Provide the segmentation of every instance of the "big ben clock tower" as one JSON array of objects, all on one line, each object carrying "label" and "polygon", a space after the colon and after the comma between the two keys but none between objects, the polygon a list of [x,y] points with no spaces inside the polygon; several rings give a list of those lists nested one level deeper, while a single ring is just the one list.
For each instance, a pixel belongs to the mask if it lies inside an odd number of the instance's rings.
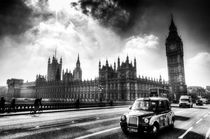
[{"label": "big ben clock tower", "polygon": [[178,34],[176,26],[174,23],[173,19],[173,15],[171,18],[171,23],[169,29],[169,34],[166,40],[166,44],[165,42],[166,48],[167,61],[168,71],[169,83],[171,92],[174,100],[178,100],[181,94],[182,95],[186,95],[187,93],[187,88],[185,82],[184,64],[184,60],[183,58],[184,54],[183,49],[183,43],[179,35]]}]

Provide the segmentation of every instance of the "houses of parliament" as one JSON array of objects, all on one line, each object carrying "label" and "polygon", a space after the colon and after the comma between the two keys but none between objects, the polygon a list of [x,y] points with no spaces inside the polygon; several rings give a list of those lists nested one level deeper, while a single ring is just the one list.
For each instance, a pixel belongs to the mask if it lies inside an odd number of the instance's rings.
[{"label": "houses of parliament", "polygon": [[39,98],[44,98],[49,99],[53,101],[63,101],[74,102],[78,99],[83,102],[111,101],[131,101],[136,99],[136,98],[149,96],[149,89],[155,87],[159,87],[163,88],[170,89],[175,98],[180,95],[186,93],[185,77],[184,73],[183,50],[183,44],[181,39],[178,35],[177,30],[172,17],[171,19],[171,23],[169,27],[169,34],[166,40],[166,50],[168,73],[169,79],[169,83],[165,81],[161,78],[157,79],[141,76],[137,76],[137,63],[136,59],[130,60],[128,55],[125,61],[123,61],[118,57],[117,61],[112,66],[107,59],[104,65],[99,60],[98,69],[99,73],[98,77],[93,80],[82,80],[82,72],[79,54],[77,59],[75,68],[72,73],[68,68],[66,71],[62,70],[62,58],[58,59],[55,54],[52,58],[48,58],[47,71],[47,76],[37,75],[35,82],[31,82],[28,86],[22,80],[18,79],[11,79],[7,80],[8,88],[8,93],[16,97],[22,97],[23,85],[25,88],[25,90],[30,89],[30,93],[32,97]]}]

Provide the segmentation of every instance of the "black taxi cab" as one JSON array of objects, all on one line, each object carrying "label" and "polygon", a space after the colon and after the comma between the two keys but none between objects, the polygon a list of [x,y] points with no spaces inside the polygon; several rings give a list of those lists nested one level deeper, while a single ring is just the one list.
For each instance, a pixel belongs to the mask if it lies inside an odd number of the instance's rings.
[{"label": "black taxi cab", "polygon": [[167,98],[159,97],[150,97],[146,98],[142,98],[136,99],[133,105],[129,108],[131,110],[123,115],[122,114],[120,121],[120,125],[122,130],[126,135],[130,133],[148,133],[154,135],[156,135],[161,128],[166,127],[173,127],[174,125],[175,117],[174,113],[171,109],[169,101]]}]

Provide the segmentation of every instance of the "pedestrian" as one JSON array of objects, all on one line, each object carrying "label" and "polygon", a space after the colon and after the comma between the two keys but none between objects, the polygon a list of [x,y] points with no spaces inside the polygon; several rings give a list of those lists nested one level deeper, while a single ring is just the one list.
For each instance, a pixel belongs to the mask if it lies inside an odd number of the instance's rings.
[{"label": "pedestrian", "polygon": [[113,100],[110,100],[110,106],[113,106]]},{"label": "pedestrian", "polygon": [[79,100],[80,99],[77,99],[75,104],[77,109],[78,108],[79,108],[80,103]]},{"label": "pedestrian", "polygon": [[42,98],[39,99],[39,105],[41,109],[42,107]]},{"label": "pedestrian", "polygon": [[15,106],[15,98],[13,98],[10,105],[10,111],[16,112],[14,111],[16,111]]},{"label": "pedestrian", "polygon": [[5,109],[5,101],[4,97],[1,97],[0,104],[0,112],[4,113]]},{"label": "pedestrian", "polygon": [[39,106],[39,99],[37,99],[39,98],[35,99],[34,104],[34,114],[36,114],[37,110],[38,112]]}]

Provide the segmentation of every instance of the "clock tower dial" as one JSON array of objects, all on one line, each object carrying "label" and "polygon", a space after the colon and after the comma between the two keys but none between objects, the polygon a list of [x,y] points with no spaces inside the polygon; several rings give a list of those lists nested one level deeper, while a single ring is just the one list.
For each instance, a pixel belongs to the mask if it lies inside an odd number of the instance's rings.
[{"label": "clock tower dial", "polygon": [[[166,39],[166,44],[165,42],[166,48],[167,61],[168,69],[169,83],[171,90],[172,93],[176,100],[180,98],[178,97],[187,93],[187,90],[185,82],[184,64],[184,60],[183,56],[184,56],[182,39],[180,37],[178,34],[176,25],[174,24],[173,17],[171,19],[171,23],[169,29],[169,34],[167,38]],[[179,89],[182,88],[181,90]]]},{"label": "clock tower dial", "polygon": [[172,51],[176,50],[176,45],[170,45],[169,47],[170,51]]}]

